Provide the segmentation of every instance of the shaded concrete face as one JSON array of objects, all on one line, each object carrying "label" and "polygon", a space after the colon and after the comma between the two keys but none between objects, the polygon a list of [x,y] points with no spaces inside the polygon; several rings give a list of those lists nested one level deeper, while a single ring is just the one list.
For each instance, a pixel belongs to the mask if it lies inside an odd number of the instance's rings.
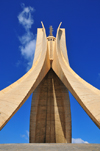
[{"label": "shaded concrete face", "polygon": [[68,91],[66,87],[64,85],[56,75],[51,68],[50,70],[43,80],[42,81],[37,88],[33,93],[31,109],[30,122],[30,143],[71,143],[71,120],[70,105]]}]

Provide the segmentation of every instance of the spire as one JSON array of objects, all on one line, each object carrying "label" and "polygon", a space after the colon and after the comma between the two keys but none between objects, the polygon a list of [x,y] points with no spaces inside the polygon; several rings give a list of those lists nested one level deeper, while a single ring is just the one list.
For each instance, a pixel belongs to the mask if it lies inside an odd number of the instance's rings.
[{"label": "spire", "polygon": [[50,35],[48,36],[53,36],[53,33],[52,35],[53,29],[51,25],[49,29],[50,29]]}]

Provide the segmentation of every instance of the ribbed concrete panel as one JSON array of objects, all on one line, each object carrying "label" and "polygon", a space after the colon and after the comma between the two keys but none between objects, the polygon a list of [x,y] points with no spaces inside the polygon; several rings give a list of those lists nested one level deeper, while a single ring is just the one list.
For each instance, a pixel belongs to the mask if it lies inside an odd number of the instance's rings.
[{"label": "ribbed concrete panel", "polygon": [[68,91],[66,87],[64,85],[56,75],[51,68],[50,70],[46,76],[33,93],[31,110],[30,123],[30,142],[33,143],[70,143],[71,141],[71,120],[70,105]]}]

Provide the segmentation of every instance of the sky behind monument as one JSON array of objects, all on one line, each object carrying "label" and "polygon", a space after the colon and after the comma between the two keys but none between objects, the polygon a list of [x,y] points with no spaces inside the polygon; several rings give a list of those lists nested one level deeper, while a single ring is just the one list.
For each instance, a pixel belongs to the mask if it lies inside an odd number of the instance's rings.
[{"label": "sky behind monument", "polygon": [[[43,0],[33,0],[29,1],[25,0],[8,0],[1,0],[0,3],[0,65],[0,90],[4,88],[14,82],[26,73],[32,65],[32,61],[34,56],[37,28],[41,28],[41,22],[42,20],[46,29],[47,37],[49,34],[49,28],[52,24],[53,28],[53,35],[56,36],[56,33],[59,23],[62,22],[61,28],[65,28],[66,32],[66,40],[70,65],[75,72],[85,80],[94,86],[100,89],[100,0],[75,0],[53,0],[49,1]],[[92,121],[70,93],[71,110],[72,120],[72,134],[73,142],[79,142],[100,143],[100,130]],[[20,109],[0,132],[0,143],[27,143],[29,134],[29,122],[31,102],[31,96]]]}]

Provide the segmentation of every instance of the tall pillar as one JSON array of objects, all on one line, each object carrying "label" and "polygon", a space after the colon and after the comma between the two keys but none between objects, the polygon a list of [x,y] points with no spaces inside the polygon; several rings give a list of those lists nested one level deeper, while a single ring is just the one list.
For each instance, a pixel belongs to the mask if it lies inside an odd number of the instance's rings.
[{"label": "tall pillar", "polygon": [[36,89],[33,93],[31,109],[30,122],[30,143],[71,143],[71,119],[70,104],[68,92],[67,88],[64,85],[51,68],[50,70],[47,74],[43,80]]}]

